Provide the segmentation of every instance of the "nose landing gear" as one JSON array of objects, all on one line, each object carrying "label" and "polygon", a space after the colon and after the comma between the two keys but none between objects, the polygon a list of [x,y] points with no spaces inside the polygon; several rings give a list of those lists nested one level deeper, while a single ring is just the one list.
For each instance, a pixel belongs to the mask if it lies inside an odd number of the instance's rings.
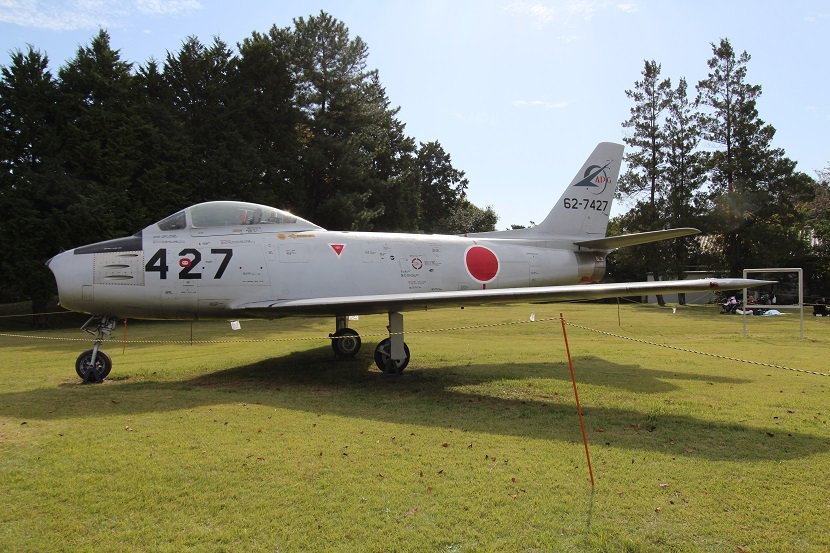
[{"label": "nose landing gear", "polygon": [[[99,349],[103,340],[113,332],[116,322],[116,318],[107,316],[92,316],[80,329],[94,336],[93,348],[80,354],[75,363],[76,372],[85,384],[90,383],[101,383],[110,373],[112,366],[112,362],[109,356]],[[91,323],[98,320],[95,330],[90,329]]]}]

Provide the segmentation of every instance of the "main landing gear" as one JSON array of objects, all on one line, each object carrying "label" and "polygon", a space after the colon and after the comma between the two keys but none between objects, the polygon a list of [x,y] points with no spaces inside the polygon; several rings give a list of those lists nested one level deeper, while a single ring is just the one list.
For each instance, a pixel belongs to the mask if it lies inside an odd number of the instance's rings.
[{"label": "main landing gear", "polygon": [[339,358],[350,358],[355,356],[359,351],[361,347],[361,340],[357,331],[348,327],[348,318],[339,315],[336,319],[336,331],[329,335],[335,355]]},{"label": "main landing gear", "polygon": [[[112,366],[112,362],[109,356],[100,349],[101,343],[114,329],[117,320],[113,317],[105,316],[92,316],[80,329],[95,336],[93,348],[80,354],[75,363],[76,372],[84,383],[101,383],[110,373]],[[98,320],[94,331],[90,327],[92,322]]]},{"label": "main landing gear", "polygon": [[[403,316],[400,312],[389,312],[389,337],[382,340],[376,347],[374,354],[374,359],[377,366],[384,374],[393,375],[399,374],[406,368],[410,359],[410,351],[403,338],[404,333]],[[351,358],[357,354],[361,346],[361,339],[357,332],[347,326],[347,318],[339,316],[336,319],[336,331],[329,335],[335,355],[341,358]]]}]

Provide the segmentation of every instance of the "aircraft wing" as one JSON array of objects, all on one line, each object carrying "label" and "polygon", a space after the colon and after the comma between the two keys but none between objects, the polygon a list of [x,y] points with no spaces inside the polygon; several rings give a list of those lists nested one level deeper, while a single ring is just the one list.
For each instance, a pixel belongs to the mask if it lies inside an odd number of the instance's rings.
[{"label": "aircraft wing", "polygon": [[581,299],[594,299],[655,294],[682,293],[716,290],[731,290],[755,287],[773,283],[769,281],[736,278],[732,279],[703,279],[689,280],[570,285],[538,287],[493,289],[333,297],[265,301],[241,304],[233,306],[250,316],[267,318],[294,315],[352,315],[421,310],[438,307],[537,302],[563,301]]}]

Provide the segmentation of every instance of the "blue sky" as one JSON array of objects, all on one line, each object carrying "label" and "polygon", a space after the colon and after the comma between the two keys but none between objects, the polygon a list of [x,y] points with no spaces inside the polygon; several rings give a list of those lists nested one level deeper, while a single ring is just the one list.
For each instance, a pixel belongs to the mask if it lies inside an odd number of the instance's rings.
[{"label": "blue sky", "polygon": [[644,60],[656,60],[673,83],[685,76],[691,87],[707,75],[712,43],[728,37],[736,51],[751,54],[747,82],[764,87],[758,106],[761,118],[778,129],[774,142],[809,175],[830,165],[830,63],[830,3],[823,1],[733,1],[586,0],[326,1],[258,0],[227,2],[204,0],[0,0],[0,65],[8,65],[8,53],[31,44],[48,55],[54,72],[103,26],[124,59],[138,65],[153,57],[163,61],[167,51],[177,51],[186,36],[193,35],[208,43],[217,35],[233,46],[254,31],[266,31],[273,25],[290,26],[293,18],[327,12],[347,24],[352,36],[361,36],[369,47],[369,66],[379,70],[381,80],[409,135],[420,141],[438,140],[451,155],[455,166],[468,174],[470,200],[481,206],[491,205],[500,216],[499,228],[542,220],[597,141],[621,141],[631,105],[624,92],[640,77]]}]

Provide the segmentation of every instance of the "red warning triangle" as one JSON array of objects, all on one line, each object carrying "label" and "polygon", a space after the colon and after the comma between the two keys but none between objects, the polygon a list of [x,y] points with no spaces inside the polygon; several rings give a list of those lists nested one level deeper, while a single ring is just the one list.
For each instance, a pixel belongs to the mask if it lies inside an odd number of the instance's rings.
[{"label": "red warning triangle", "polygon": [[338,257],[340,256],[345,246],[344,244],[330,244],[330,246],[334,251]]}]

